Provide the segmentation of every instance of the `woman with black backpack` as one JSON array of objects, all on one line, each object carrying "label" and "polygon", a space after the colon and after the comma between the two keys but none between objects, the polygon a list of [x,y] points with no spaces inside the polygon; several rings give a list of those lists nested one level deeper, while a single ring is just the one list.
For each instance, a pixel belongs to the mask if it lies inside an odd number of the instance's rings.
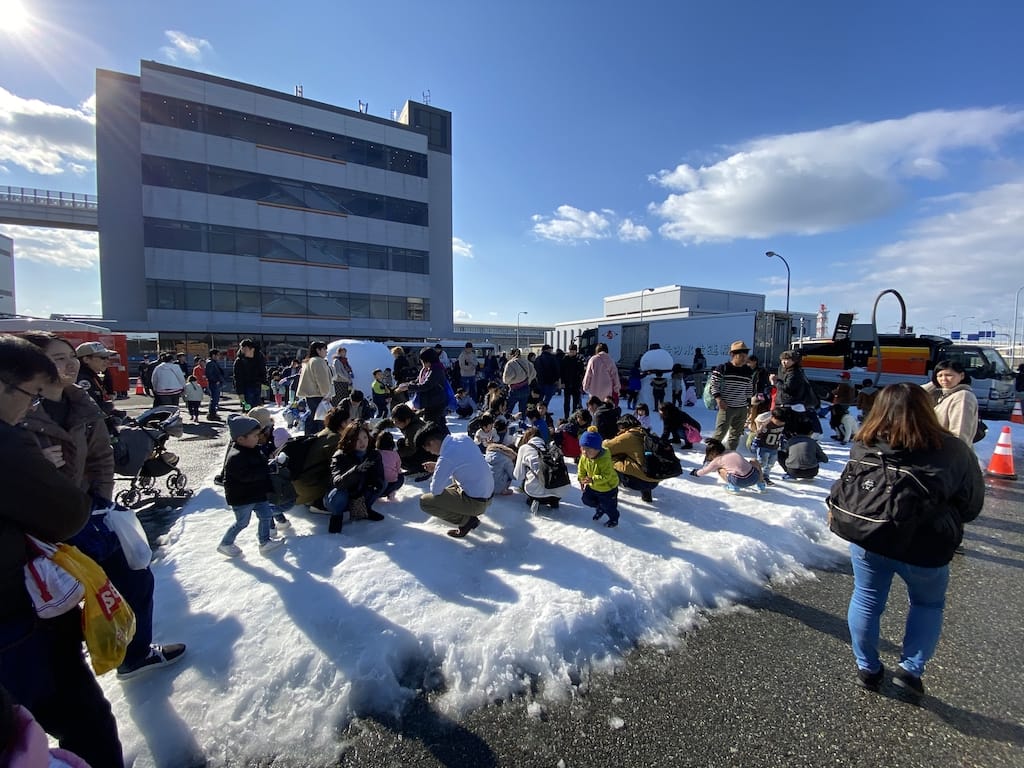
[{"label": "woman with black backpack", "polygon": [[984,482],[975,453],[938,423],[928,395],[918,384],[899,383],[880,390],[869,415],[853,440],[849,462],[828,497],[830,529],[849,541],[854,577],[854,589],[848,611],[848,622],[861,685],[876,691],[884,681],[884,668],[878,653],[880,622],[895,574],[906,583],[910,603],[899,663],[892,682],[916,697],[925,694],[921,679],[927,662],[933,656],[941,633],[950,562],[962,539],[964,523],[976,519],[984,502]]}]

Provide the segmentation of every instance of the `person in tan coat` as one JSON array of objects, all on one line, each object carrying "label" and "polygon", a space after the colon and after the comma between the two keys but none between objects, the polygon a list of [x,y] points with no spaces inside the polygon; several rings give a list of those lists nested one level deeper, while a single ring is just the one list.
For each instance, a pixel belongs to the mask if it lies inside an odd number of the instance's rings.
[{"label": "person in tan coat", "polygon": [[621,485],[631,489],[640,491],[642,500],[646,502],[653,502],[652,491],[659,483],[644,472],[644,431],[635,417],[627,413],[618,420],[619,434],[604,441],[603,445],[611,455],[615,469],[619,475]]},{"label": "person in tan coat", "polygon": [[973,440],[978,428],[979,412],[978,402],[970,383],[970,378],[959,362],[946,360],[937,363],[933,371],[932,380],[923,387],[932,399],[936,416],[941,426],[951,432],[973,449]]},{"label": "person in tan coat", "polygon": [[310,415],[305,424],[305,434],[314,434],[323,428],[323,419],[317,420],[315,415],[322,400],[331,397],[334,391],[333,379],[334,374],[330,366],[325,359],[327,351],[327,344],[321,341],[315,341],[310,344],[307,358],[303,364],[297,388],[297,396],[305,399]]}]

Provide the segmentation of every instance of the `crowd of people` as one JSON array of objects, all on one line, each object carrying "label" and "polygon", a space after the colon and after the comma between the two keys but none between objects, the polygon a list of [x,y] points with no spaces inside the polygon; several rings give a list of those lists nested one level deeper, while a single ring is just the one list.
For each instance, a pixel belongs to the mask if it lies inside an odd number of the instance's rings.
[{"label": "crowd of people", "polygon": [[[256,514],[258,551],[267,556],[285,544],[286,510],[299,503],[327,514],[326,532],[339,535],[348,523],[383,520],[380,503],[393,502],[406,481],[428,482],[417,500],[422,511],[446,523],[448,536],[463,539],[478,527],[496,495],[519,493],[534,514],[544,507],[554,512],[573,490],[564,458],[575,460],[580,503],[609,529],[620,525],[619,491],[625,488],[652,505],[660,481],[649,472],[650,441],[659,439],[684,451],[703,446],[703,464],[690,473],[697,478],[717,475],[728,492],[766,489],[776,462],[790,480],[812,480],[828,457],[821,448],[820,409],[831,408],[835,440],[854,443],[850,456],[884,455],[925,478],[931,492],[924,516],[937,522],[902,531],[901,550],[872,551],[870,543],[850,540],[855,586],[848,617],[860,682],[877,689],[885,673],[878,654],[878,622],[893,575],[907,581],[912,611],[894,684],[922,694],[921,675],[938,642],[950,559],[962,539],[964,525],[979,514],[985,491],[972,445],[979,411],[966,374],[956,361],[937,364],[930,385],[854,386],[842,379],[824,405],[801,368],[799,352],[783,351],[775,374],[761,367],[742,340],[731,344],[728,362],[708,369],[699,349],[691,368],[637,372],[624,382],[603,343],[585,361],[577,349],[478,357],[470,342],[453,362],[436,346],[420,349],[418,371],[400,346],[393,349],[394,368],[374,371],[370,399],[353,387],[354,373],[343,347],[328,361],[326,343],[313,341],[303,362],[269,371],[258,344],[242,339],[229,378],[217,349],[190,369],[179,355],[164,354],[143,378],[157,405],[177,405],[182,394],[195,421],[203,398],[209,398],[208,419],[218,421],[223,387],[231,380],[242,408],[226,420],[230,441],[218,479],[235,518],[216,548],[228,558],[242,554],[236,540]],[[83,661],[80,611],[76,606],[54,620],[37,617],[21,576],[26,560],[25,535],[75,545],[102,567],[136,615],[137,629],[116,672],[122,680],[174,663],[186,652],[184,644],[152,642],[153,578],[149,568],[132,569],[103,516],[113,506],[114,468],[111,439],[120,417],[102,383],[104,362],[112,353],[93,341],[76,347],[55,335],[0,336],[0,450],[8,454],[0,466],[13,492],[0,515],[0,554],[4,567],[0,685],[61,745],[93,765],[122,765],[116,724],[95,678]],[[686,412],[703,388],[715,411],[715,425],[705,439],[699,422]],[[281,416],[303,434],[294,434],[275,420],[263,401],[279,405]],[[560,392],[563,417],[555,419],[548,406]],[[295,423],[288,414],[300,401],[306,416]],[[661,431],[651,432],[651,408],[660,416]]]}]

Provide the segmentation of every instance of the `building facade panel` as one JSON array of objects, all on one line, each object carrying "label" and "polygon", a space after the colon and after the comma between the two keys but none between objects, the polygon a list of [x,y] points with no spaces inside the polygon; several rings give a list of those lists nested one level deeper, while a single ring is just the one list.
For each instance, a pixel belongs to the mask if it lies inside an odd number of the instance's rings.
[{"label": "building facade panel", "polygon": [[[141,79],[114,73],[98,73],[97,175],[108,182],[120,175],[121,190],[107,184],[100,192],[129,203],[101,218],[101,254],[106,316],[128,330],[225,333],[447,336],[452,326],[450,113],[422,104],[402,110],[410,126],[165,65],[143,62]],[[115,295],[135,296],[134,305],[124,312]]]}]

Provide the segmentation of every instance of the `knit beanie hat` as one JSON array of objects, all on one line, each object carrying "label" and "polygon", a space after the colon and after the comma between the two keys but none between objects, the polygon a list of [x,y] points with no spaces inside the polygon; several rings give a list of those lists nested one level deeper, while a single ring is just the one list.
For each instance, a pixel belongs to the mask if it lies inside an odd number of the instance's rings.
[{"label": "knit beanie hat", "polygon": [[228,428],[232,440],[236,440],[248,434],[253,431],[261,429],[260,422],[254,418],[239,414],[232,414],[228,419]]},{"label": "knit beanie hat", "polygon": [[265,429],[273,425],[273,417],[267,408],[261,406],[250,409],[246,415],[258,421],[261,429]]},{"label": "knit beanie hat", "polygon": [[597,450],[602,449],[603,440],[596,427],[591,426],[579,437],[579,443],[581,447],[591,448]]},{"label": "knit beanie hat", "polygon": [[273,441],[275,448],[281,448],[291,437],[290,431],[283,427],[279,427],[273,430]]}]

